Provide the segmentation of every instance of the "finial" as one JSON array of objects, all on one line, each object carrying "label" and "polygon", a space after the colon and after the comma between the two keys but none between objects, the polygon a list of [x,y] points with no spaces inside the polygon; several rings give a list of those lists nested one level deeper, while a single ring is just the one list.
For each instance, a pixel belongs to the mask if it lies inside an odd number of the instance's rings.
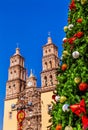
[{"label": "finial", "polygon": [[51,32],[48,32],[48,40],[47,44],[51,44],[52,43]]},{"label": "finial", "polygon": [[34,77],[32,70],[31,68],[30,72],[30,76],[28,77]]},{"label": "finial", "polygon": [[48,32],[48,37],[52,36],[51,35],[51,32]]},{"label": "finial", "polygon": [[19,43],[16,43],[17,46],[15,55],[18,55],[16,54],[20,55]]},{"label": "finial", "polygon": [[17,48],[19,48],[19,43],[15,43],[17,44]]}]

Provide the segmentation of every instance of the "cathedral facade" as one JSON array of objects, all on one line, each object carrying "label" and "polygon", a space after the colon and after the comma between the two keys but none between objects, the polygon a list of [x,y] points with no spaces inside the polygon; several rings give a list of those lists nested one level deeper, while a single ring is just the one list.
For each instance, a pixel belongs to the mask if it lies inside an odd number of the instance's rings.
[{"label": "cathedral facade", "polygon": [[[24,65],[24,57],[21,56],[19,48],[16,48],[16,52],[15,53],[10,59],[10,66],[8,70],[8,80],[6,83],[6,95],[4,103],[4,113],[3,130],[50,130],[50,127],[51,123],[49,122],[50,118],[49,112],[52,108],[52,104],[51,104],[53,92],[55,89],[57,82],[56,77],[56,73],[59,65],[58,50],[58,49],[55,44],[54,45],[51,38],[49,35],[47,42],[43,47],[42,67],[41,78],[41,88],[38,88],[37,85],[37,80],[35,76],[33,75],[32,70],[29,76],[26,75],[26,69]],[[18,115],[20,111],[24,112],[25,113],[25,117],[21,123],[21,128],[19,125],[20,120],[18,119]]]}]

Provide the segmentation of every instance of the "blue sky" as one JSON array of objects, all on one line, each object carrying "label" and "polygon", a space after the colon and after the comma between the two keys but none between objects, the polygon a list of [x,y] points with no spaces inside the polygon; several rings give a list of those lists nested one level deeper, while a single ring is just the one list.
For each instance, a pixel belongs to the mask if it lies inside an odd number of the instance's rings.
[{"label": "blue sky", "polygon": [[1,73],[0,80],[0,130],[2,130],[3,114],[4,105],[6,82],[8,79],[8,75],[9,61],[11,56],[15,53],[15,49],[17,45],[18,42],[19,44],[20,49],[22,56],[26,57],[25,58],[25,66],[28,70],[28,74],[32,68],[33,70],[33,71],[38,81],[38,86],[40,86],[41,85],[40,80],[40,73],[42,70],[42,46],[46,44],[49,30],[51,32],[51,36],[53,40],[54,43],[58,46],[59,52],[59,56],[61,55],[62,47],[62,40],[65,36],[65,32],[64,34],[63,27],[67,24],[67,20],[68,8],[69,0],[0,0],[0,75]]}]

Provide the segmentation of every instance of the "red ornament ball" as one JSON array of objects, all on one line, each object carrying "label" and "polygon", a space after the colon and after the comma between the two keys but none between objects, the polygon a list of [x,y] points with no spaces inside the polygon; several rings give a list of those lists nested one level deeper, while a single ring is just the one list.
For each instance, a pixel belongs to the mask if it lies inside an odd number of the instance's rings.
[{"label": "red ornament ball", "polygon": [[63,125],[59,124],[56,126],[56,130],[62,130],[62,126]]},{"label": "red ornament ball", "polygon": [[88,88],[88,84],[86,83],[80,83],[79,86],[79,90],[82,91],[86,91]]},{"label": "red ornament ball", "polygon": [[65,71],[67,68],[67,64],[63,64],[61,68],[61,70]]},{"label": "red ornament ball", "polygon": [[78,24],[79,23],[82,23],[83,19],[81,18],[77,19]]}]

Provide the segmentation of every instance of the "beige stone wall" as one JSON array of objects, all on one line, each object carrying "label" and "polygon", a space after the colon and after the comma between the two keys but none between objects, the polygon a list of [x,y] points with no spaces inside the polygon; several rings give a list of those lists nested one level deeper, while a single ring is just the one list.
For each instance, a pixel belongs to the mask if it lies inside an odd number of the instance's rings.
[{"label": "beige stone wall", "polygon": [[52,99],[53,91],[51,91],[49,92],[41,93],[41,117],[42,115],[41,119],[42,129],[40,130],[48,130],[47,127],[52,123],[49,123],[49,119],[51,118],[49,114],[48,113],[48,105],[51,104]]},{"label": "beige stone wall", "polygon": [[17,117],[16,119],[17,115],[17,111],[12,111],[12,117],[10,120],[9,116],[9,112],[11,112],[11,104],[15,103],[14,104],[17,102],[17,99],[12,99],[14,100],[9,100],[5,101],[4,106],[4,117],[3,126],[3,130],[17,130]]}]

